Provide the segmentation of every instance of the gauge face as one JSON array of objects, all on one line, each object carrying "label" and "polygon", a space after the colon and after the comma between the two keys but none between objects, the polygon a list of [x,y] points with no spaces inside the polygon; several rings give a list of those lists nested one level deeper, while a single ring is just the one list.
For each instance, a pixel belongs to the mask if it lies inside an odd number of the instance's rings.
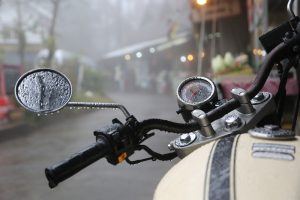
[{"label": "gauge face", "polygon": [[210,99],[213,95],[215,92],[215,87],[213,83],[209,80],[205,78],[201,77],[193,77],[184,81],[179,87],[178,92],[179,100],[185,104],[192,105],[196,105],[204,103],[210,100]]}]

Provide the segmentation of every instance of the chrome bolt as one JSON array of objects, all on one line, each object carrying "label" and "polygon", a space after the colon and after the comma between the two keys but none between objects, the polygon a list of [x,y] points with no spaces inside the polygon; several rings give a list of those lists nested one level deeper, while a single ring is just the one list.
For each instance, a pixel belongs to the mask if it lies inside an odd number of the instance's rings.
[{"label": "chrome bolt", "polygon": [[256,96],[251,99],[251,103],[254,105],[255,105],[265,102],[270,96],[270,94],[266,92],[259,92]]},{"label": "chrome bolt", "polygon": [[226,129],[235,129],[240,127],[242,123],[241,118],[236,115],[230,115],[226,117],[225,120],[225,125]]},{"label": "chrome bolt", "polygon": [[264,100],[265,97],[263,93],[261,92],[259,92],[253,99],[257,101],[261,101]]},{"label": "chrome bolt", "polygon": [[191,140],[191,136],[187,133],[183,134],[180,136],[180,141],[184,143],[189,143]]},{"label": "chrome bolt", "polygon": [[173,144],[169,143],[171,144],[168,144],[168,148],[170,151],[174,151],[175,150]]},{"label": "chrome bolt", "polygon": [[182,134],[179,138],[178,137],[175,141],[175,146],[183,147],[191,144],[195,141],[197,137],[195,133],[193,132],[189,133]]}]

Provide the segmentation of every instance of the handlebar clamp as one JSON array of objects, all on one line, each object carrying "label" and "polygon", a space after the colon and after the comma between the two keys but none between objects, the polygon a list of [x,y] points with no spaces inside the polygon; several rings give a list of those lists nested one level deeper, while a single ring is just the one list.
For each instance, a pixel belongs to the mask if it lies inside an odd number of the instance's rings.
[{"label": "handlebar clamp", "polygon": [[238,108],[238,111],[244,114],[250,114],[254,112],[255,110],[252,105],[250,100],[249,97],[244,89],[239,88],[235,88],[231,90],[232,97],[237,100],[240,104],[240,108]]}]

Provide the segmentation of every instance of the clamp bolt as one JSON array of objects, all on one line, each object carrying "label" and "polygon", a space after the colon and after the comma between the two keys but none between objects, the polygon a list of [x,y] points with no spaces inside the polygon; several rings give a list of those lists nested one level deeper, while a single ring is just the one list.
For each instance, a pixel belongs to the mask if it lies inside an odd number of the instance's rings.
[{"label": "clamp bolt", "polygon": [[263,93],[261,92],[259,92],[253,99],[257,101],[261,101],[265,98]]},{"label": "clamp bolt", "polygon": [[234,115],[230,115],[225,118],[225,125],[226,129],[230,130],[238,128],[242,125],[242,121],[240,117],[236,115],[232,114]]},{"label": "clamp bolt", "polygon": [[[182,134],[179,138],[178,137],[175,141],[175,145],[180,147],[184,147],[189,145],[193,143],[196,139],[197,137],[195,133],[193,132],[189,133]],[[171,144],[168,145],[168,146],[170,150],[174,149],[173,145]]]},{"label": "clamp bolt", "polygon": [[183,134],[180,136],[180,141],[186,143],[190,142],[191,140],[191,136],[187,133]]}]

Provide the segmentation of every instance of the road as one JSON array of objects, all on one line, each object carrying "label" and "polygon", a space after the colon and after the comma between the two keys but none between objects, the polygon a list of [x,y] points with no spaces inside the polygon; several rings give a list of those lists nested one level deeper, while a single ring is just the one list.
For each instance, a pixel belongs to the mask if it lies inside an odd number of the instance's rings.
[{"label": "road", "polygon": [[[12,131],[8,134],[0,136],[0,200],[13,200],[17,199],[28,200],[80,200],[84,199],[91,200],[131,200],[152,199],[155,188],[159,181],[163,176],[178,160],[163,162],[154,162],[150,161],[137,165],[131,166],[126,163],[115,166],[110,165],[104,160],[99,161],[80,172],[73,177],[62,183],[55,189],[49,189],[44,174],[44,169],[52,164],[64,159],[69,155],[80,150],[94,141],[93,130],[105,125],[109,124],[115,116],[124,121],[124,118],[120,112],[116,111],[102,110],[93,112],[81,111],[73,111],[75,112],[83,112],[82,114],[70,117],[62,117],[54,122],[36,129],[33,131],[28,131],[24,129]],[[136,94],[110,94],[111,98],[117,102],[123,103],[128,109],[132,113],[140,120],[153,117],[181,121],[180,117],[175,112],[177,108],[175,96],[172,98],[164,95]],[[170,140],[176,136],[158,132],[156,137],[152,138],[147,144],[155,150],[162,152],[168,152],[167,145]],[[42,116],[50,121],[63,114],[59,113],[49,116]]]}]

